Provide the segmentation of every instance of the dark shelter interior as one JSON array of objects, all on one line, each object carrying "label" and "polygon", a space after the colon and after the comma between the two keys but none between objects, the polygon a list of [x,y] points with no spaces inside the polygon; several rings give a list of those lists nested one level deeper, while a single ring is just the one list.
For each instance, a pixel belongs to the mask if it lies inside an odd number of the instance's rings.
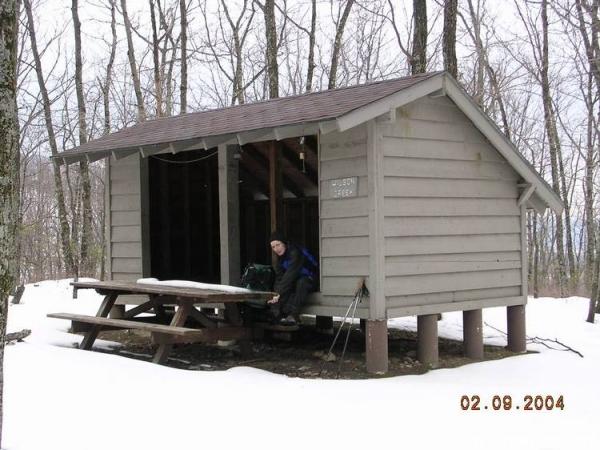
[{"label": "dark shelter interior", "polygon": [[[151,276],[160,279],[181,279],[214,283],[220,283],[219,177],[217,147],[209,150],[196,150],[173,154],[162,154],[149,156],[149,205]],[[238,162],[240,249],[240,272],[250,262],[271,264],[271,252],[268,240],[274,224],[290,241],[305,246],[315,257],[319,256],[318,177],[317,136],[308,136],[303,139],[297,138],[248,144],[238,147],[234,157]],[[271,195],[274,183],[280,188],[276,192],[276,210],[273,218]],[[276,161],[272,162],[274,155],[270,150],[272,145],[276,146]]]}]

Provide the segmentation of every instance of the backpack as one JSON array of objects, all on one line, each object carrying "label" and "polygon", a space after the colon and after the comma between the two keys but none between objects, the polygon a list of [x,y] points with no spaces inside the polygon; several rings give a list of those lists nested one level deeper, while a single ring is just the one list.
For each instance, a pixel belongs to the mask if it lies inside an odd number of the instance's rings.
[{"label": "backpack", "polygon": [[[265,265],[254,263],[249,263],[244,270],[241,280],[242,287],[252,290],[269,292],[272,291],[275,279],[275,273],[273,269],[270,265]],[[267,306],[265,300],[254,300],[252,299],[244,301],[247,305],[260,308],[264,308]]]}]

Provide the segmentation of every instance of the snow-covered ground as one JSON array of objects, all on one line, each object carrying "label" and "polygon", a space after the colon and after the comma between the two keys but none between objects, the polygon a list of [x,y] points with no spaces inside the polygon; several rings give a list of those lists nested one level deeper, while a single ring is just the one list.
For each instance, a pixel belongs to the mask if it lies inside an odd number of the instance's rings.
[{"label": "snow-covered ground", "polygon": [[[531,299],[527,309],[527,335],[558,340],[584,354],[584,359],[572,352],[551,350],[535,343],[527,347],[540,353],[428,372],[424,375],[353,381],[294,379],[244,366],[221,372],[187,371],[160,366],[119,356],[77,350],[72,346],[82,338],[67,333],[68,322],[44,317],[49,312],[95,313],[101,298],[91,291],[79,291],[79,299],[73,301],[67,280],[28,284],[21,304],[9,307],[9,332],[28,328],[33,331],[27,341],[6,347],[5,374],[4,449],[17,450],[157,449],[280,448],[364,448],[491,449],[597,449],[600,444],[600,324],[584,323],[588,302],[585,298],[553,299]],[[505,308],[484,309],[484,334],[486,343],[505,345],[505,336],[494,328],[505,330]],[[563,396],[564,409],[525,411],[524,396]],[[461,313],[445,314],[439,326],[441,336],[462,339]],[[480,411],[461,410],[461,396],[481,396]],[[512,410],[493,410],[493,395],[512,396]],[[416,330],[415,318],[390,320],[391,326]],[[98,340],[94,346],[114,344]]]}]

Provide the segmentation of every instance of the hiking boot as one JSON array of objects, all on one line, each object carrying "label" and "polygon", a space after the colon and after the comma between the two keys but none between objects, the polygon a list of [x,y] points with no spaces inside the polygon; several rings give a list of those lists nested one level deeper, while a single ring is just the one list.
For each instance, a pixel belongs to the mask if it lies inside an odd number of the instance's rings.
[{"label": "hiking boot", "polygon": [[292,326],[297,325],[297,321],[295,317],[294,316],[290,314],[280,319],[279,324],[283,325],[287,325]]}]

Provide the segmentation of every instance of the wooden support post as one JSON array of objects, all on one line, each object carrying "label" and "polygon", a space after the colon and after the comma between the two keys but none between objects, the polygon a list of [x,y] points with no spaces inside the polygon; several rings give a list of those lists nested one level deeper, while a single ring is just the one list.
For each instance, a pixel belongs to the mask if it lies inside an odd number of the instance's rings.
[{"label": "wooden support post", "polygon": [[366,360],[367,370],[369,373],[380,374],[386,373],[388,369],[388,345],[387,324],[387,320],[367,320],[366,327]]},{"label": "wooden support post", "polygon": [[[270,141],[269,146],[269,194],[270,222],[271,232],[277,231],[284,232],[281,228],[281,199],[282,195],[281,188],[281,173],[280,154],[277,141]],[[272,262],[274,266],[277,262],[277,256],[272,252]]]},{"label": "wooden support post", "polygon": [[334,334],[333,323],[333,317],[329,316],[316,316],[316,322],[315,326],[318,333],[332,335]]},{"label": "wooden support post", "polygon": [[417,317],[417,359],[423,364],[433,367],[437,366],[439,357],[438,344],[437,314],[430,314],[426,315],[421,315]]},{"label": "wooden support post", "polygon": [[526,352],[526,330],[525,309],[525,305],[507,306],[507,337],[508,343],[507,347],[509,351],[519,353]]},{"label": "wooden support post", "polygon": [[[191,303],[185,303],[180,305],[172,319],[170,326],[175,327],[183,327],[192,307]],[[173,344],[168,342],[160,344],[153,358],[153,362],[158,364],[162,364],[167,361],[169,355],[172,349]]]},{"label": "wooden support post", "polygon": [[482,324],[482,310],[480,309],[475,310],[463,311],[463,327],[464,353],[466,357],[473,359],[483,359],[484,355]]},{"label": "wooden support post", "polygon": [[233,157],[238,150],[238,145],[221,145],[218,148],[219,197],[220,229],[221,269],[221,284],[239,285],[240,279],[240,240],[239,217],[239,194],[238,183],[239,173],[238,160]]},{"label": "wooden support post", "polygon": [[117,319],[121,319],[125,317],[125,305],[118,304],[120,305],[114,305],[111,309],[109,313],[109,317],[112,318]]},{"label": "wooden support post", "polygon": [[[98,317],[107,317],[110,311],[114,305],[117,298],[119,294],[113,293],[105,296],[96,315]],[[92,348],[93,344],[99,333],[101,327],[98,325],[93,325],[86,333],[80,345],[80,349],[88,350]]]}]

